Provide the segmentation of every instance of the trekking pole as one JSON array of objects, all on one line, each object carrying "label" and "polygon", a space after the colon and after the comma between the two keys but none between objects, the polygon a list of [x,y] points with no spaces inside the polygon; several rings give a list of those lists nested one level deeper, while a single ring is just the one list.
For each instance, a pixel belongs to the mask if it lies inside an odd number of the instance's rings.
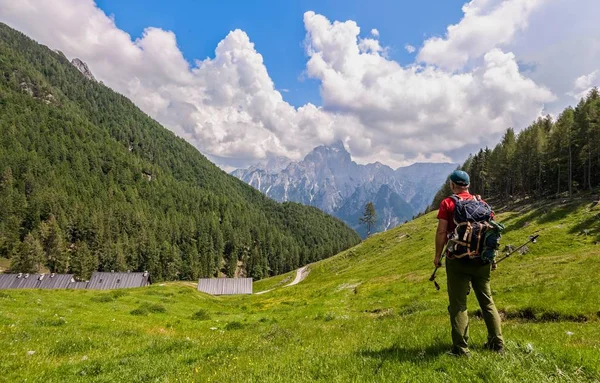
[{"label": "trekking pole", "polygon": [[497,264],[504,260],[530,243],[536,243],[537,239],[539,236],[539,234],[529,236],[529,240],[517,248],[508,253],[498,260],[496,261],[496,265]]},{"label": "trekking pole", "polygon": [[448,243],[447,242],[443,249],[440,260],[439,264],[436,266],[432,274],[428,280],[433,282],[436,289],[436,290],[440,291],[440,287],[436,280],[436,275],[437,271],[442,265],[442,261],[445,255],[446,250],[448,245]]}]

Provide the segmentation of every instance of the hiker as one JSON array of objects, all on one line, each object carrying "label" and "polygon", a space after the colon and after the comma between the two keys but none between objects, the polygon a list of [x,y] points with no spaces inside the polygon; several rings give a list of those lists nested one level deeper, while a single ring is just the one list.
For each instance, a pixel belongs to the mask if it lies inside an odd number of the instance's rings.
[{"label": "hiker", "polygon": [[[490,280],[490,275],[494,262],[484,262],[479,254],[468,249],[466,256],[463,249],[460,255],[459,246],[449,239],[453,234],[457,226],[455,219],[455,209],[458,202],[462,207],[467,205],[465,201],[476,201],[479,205],[475,207],[481,210],[488,209],[490,220],[494,217],[490,207],[479,196],[475,196],[469,193],[470,177],[465,171],[457,170],[450,175],[450,186],[454,195],[443,200],[440,204],[438,215],[438,226],[436,236],[436,249],[434,263],[436,267],[440,266],[443,251],[446,251],[446,268],[449,303],[448,307],[452,331],[452,340],[453,346],[450,354],[460,356],[470,356],[468,345],[468,329],[469,321],[467,311],[467,297],[470,291],[470,283],[478,300],[488,333],[488,339],[483,347],[503,354],[504,350],[504,343],[501,330],[501,320],[491,295]],[[447,251],[444,249],[448,241]]]}]

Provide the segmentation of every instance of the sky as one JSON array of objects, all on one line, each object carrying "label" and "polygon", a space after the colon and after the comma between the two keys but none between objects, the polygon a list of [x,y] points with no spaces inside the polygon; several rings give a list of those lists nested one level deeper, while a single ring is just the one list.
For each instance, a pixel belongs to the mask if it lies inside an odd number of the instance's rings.
[{"label": "sky", "polygon": [[509,126],[521,131],[541,115],[557,116],[567,105],[573,105],[594,86],[600,85],[600,2],[596,0],[473,0],[469,2],[452,0],[394,1],[205,1],[29,0],[0,0],[0,20],[43,44],[86,62],[96,78],[129,98],[144,111],[197,148],[219,166],[228,171],[281,155],[297,161],[316,146],[341,140],[359,164],[378,161],[396,168],[416,162],[459,162],[481,147],[494,146]]}]

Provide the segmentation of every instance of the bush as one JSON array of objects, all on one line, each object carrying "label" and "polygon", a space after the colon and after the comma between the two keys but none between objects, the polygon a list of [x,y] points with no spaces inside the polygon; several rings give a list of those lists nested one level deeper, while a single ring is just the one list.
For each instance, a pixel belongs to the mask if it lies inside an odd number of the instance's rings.
[{"label": "bush", "polygon": [[194,313],[191,317],[192,320],[209,320],[210,318],[210,316],[208,312],[204,309],[200,309],[200,310]]},{"label": "bush", "polygon": [[229,322],[225,327],[226,330],[234,330],[241,329],[245,326],[242,323],[235,321],[231,322]]},{"label": "bush", "polygon": [[155,304],[147,307],[147,310],[152,313],[166,313],[167,311],[165,307],[159,304]]},{"label": "bush", "polygon": [[124,289],[118,289],[114,291],[113,290],[112,295],[115,299],[128,295],[128,292],[124,291]]},{"label": "bush", "polygon": [[131,315],[140,316],[147,316],[148,314],[148,309],[145,307],[141,306],[135,309],[130,312]]}]

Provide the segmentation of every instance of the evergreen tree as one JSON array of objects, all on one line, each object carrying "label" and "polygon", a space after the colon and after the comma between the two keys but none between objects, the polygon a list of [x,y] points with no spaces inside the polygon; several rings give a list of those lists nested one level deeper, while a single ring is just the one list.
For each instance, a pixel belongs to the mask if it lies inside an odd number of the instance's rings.
[{"label": "evergreen tree", "polygon": [[71,259],[71,272],[80,280],[89,280],[93,272],[97,270],[98,265],[98,261],[95,255],[90,250],[86,242],[80,241],[73,245]]},{"label": "evergreen tree", "polygon": [[367,227],[367,235],[368,237],[371,233],[372,228],[375,226],[377,219],[377,215],[374,206],[372,202],[368,202],[365,206],[365,211],[364,209],[363,215],[359,220],[359,222]]},{"label": "evergreen tree", "polygon": [[66,273],[69,268],[69,254],[64,243],[63,235],[55,217],[52,215],[49,220],[41,224],[41,239],[46,261],[46,265],[51,272],[56,273]]},{"label": "evergreen tree", "polygon": [[36,238],[30,233],[26,235],[24,240],[18,247],[18,249],[13,256],[11,260],[11,264],[10,268],[12,273],[35,273],[39,272],[44,255],[42,247],[37,238]]}]

